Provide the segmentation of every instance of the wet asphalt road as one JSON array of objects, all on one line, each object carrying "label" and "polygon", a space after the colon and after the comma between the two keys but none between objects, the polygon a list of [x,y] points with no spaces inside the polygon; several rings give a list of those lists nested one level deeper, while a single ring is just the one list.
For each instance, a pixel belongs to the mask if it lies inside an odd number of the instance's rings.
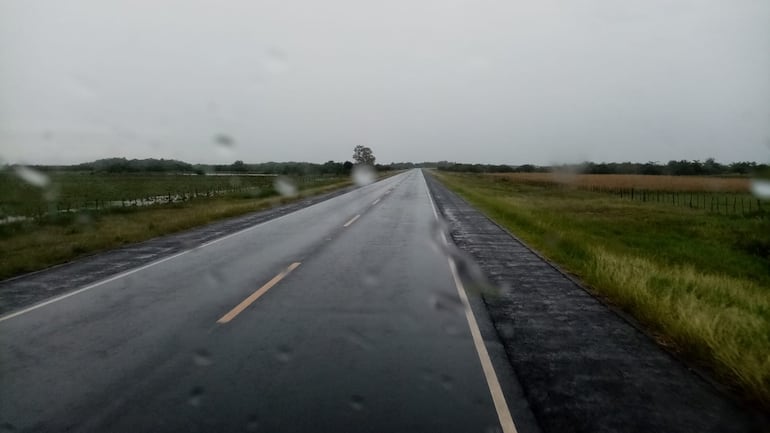
[{"label": "wet asphalt road", "polygon": [[[413,170],[313,205],[190,250],[186,250],[75,295],[0,322],[0,424],[11,431],[241,431],[476,432],[499,431],[499,420],[447,259],[434,237],[435,218],[422,172]],[[225,315],[292,264],[297,267],[227,323],[218,323]],[[510,372],[500,372],[507,393],[516,388]],[[500,365],[499,351],[491,340],[490,356]],[[485,337],[491,328],[482,316],[478,320]]]}]

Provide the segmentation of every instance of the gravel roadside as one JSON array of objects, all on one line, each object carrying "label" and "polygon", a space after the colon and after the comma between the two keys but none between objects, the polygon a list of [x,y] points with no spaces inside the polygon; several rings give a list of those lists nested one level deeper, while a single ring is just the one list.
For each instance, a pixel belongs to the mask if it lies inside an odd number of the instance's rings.
[{"label": "gravel roadside", "polygon": [[651,338],[588,293],[571,279],[425,172],[429,188],[456,246],[476,262],[490,283],[501,289],[495,295],[483,295],[483,299],[513,369],[541,429],[545,432],[622,432],[634,431],[687,432],[755,432],[770,431],[770,418],[735,401],[656,344]]}]

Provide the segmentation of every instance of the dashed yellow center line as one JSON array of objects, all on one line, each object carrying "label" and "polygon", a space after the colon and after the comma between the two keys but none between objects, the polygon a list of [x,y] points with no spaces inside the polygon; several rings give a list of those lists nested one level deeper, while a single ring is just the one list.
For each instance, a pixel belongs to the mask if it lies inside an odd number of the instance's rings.
[{"label": "dashed yellow center line", "polygon": [[373,206],[380,202],[381,199],[379,198],[375,200],[372,204],[372,206]]},{"label": "dashed yellow center line", "polygon": [[354,223],[356,220],[360,218],[360,214],[359,214],[355,216],[350,220],[343,225],[343,227],[347,227]]},{"label": "dashed yellow center line", "polygon": [[301,262],[294,262],[288,267],[240,303],[226,314],[219,319],[216,323],[225,324],[229,322],[258,299],[295,269],[300,266]]}]

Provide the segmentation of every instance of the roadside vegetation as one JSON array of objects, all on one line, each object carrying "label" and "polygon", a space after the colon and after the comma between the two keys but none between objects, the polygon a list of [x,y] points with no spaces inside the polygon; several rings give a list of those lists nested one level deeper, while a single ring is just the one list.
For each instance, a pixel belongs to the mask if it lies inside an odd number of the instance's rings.
[{"label": "roadside vegetation", "polygon": [[435,172],[442,182],[545,256],[582,280],[598,296],[628,312],[655,335],[660,343],[712,372],[723,382],[766,407],[770,407],[770,202],[763,201],[758,209],[721,213],[676,202],[622,198],[615,191],[626,187],[645,191],[690,192],[714,192],[748,195],[745,179],[726,179],[682,177],[677,180],[664,177],[559,175],[479,174]]},{"label": "roadside vegetation", "polygon": [[[201,176],[165,173],[147,173],[97,174],[70,172],[48,172],[45,187],[34,185],[7,171],[0,174],[0,186],[4,193],[0,201],[4,221],[0,226],[0,280],[69,261],[81,256],[203,225],[218,220],[272,207],[353,184],[349,176],[310,176],[281,178],[260,176]],[[278,194],[281,183],[284,195]],[[287,190],[296,188],[296,195]]]},{"label": "roadside vegetation", "polygon": [[[23,217],[41,217],[47,214],[74,212],[84,210],[100,210],[120,208],[143,207],[158,204],[183,202],[225,196],[239,196],[247,198],[264,198],[277,194],[274,185],[277,180],[285,178],[277,175],[247,174],[193,175],[195,174],[134,172],[122,173],[96,172],[50,172],[45,174],[45,184],[32,184],[12,171],[0,172],[0,190],[5,191],[0,201],[0,220],[5,218],[16,219]],[[285,176],[286,182],[303,189],[337,181],[347,176],[331,174]]]}]

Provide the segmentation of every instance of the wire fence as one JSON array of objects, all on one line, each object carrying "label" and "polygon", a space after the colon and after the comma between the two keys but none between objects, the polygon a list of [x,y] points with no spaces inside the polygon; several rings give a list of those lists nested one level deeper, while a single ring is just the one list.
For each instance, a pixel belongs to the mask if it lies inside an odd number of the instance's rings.
[{"label": "wire fence", "polygon": [[657,203],[686,208],[704,210],[708,212],[726,215],[753,215],[770,211],[770,204],[747,193],[670,191],[627,188],[594,187],[585,188],[591,191],[605,193],[614,195],[621,199],[642,202]]}]

